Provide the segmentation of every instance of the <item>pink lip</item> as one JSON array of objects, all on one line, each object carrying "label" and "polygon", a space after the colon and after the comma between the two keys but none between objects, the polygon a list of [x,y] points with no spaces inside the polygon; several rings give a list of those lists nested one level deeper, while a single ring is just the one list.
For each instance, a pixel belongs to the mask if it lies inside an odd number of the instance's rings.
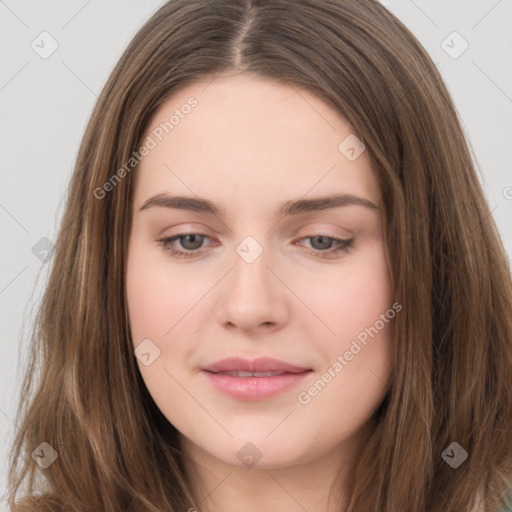
[{"label": "pink lip", "polygon": [[296,366],[279,360],[265,357],[262,357],[251,361],[238,357],[231,357],[217,362],[202,369],[204,370],[216,373],[223,371],[245,371],[258,372],[277,371],[289,373],[299,373],[308,370],[308,368]]},{"label": "pink lip", "polygon": [[[283,362],[275,359],[261,358],[251,361],[238,358],[228,358],[203,368],[203,373],[207,376],[214,387],[218,390],[230,396],[244,400],[262,400],[276,395],[294,386],[308,375],[312,370]],[[217,373],[222,371],[283,372],[282,375],[263,377],[239,377]]]}]

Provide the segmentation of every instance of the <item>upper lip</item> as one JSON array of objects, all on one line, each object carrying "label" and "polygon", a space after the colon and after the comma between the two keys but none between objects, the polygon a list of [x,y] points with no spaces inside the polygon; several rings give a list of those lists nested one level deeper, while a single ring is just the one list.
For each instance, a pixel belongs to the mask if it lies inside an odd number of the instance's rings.
[{"label": "upper lip", "polygon": [[226,371],[238,371],[261,372],[268,372],[270,371],[288,373],[300,373],[309,370],[309,368],[302,367],[287,363],[273,358],[263,357],[252,360],[247,360],[240,357],[233,357],[221,360],[203,368],[203,370],[215,373]]}]

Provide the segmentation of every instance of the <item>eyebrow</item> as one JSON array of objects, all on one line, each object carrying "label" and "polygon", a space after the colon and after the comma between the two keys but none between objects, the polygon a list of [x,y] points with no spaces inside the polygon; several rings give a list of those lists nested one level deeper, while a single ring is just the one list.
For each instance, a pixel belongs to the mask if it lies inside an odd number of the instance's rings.
[{"label": "eyebrow", "polygon": [[[283,203],[277,213],[280,216],[285,216],[298,215],[303,213],[319,211],[337,207],[350,206],[361,206],[371,210],[380,210],[380,208],[368,199],[349,194],[339,194],[307,199],[291,200]],[[177,196],[171,196],[164,194],[159,194],[150,198],[144,202],[139,211],[147,210],[152,207],[162,207],[172,209],[179,209],[202,213],[211,214],[220,217],[225,217],[225,210],[211,201],[199,197]]]}]

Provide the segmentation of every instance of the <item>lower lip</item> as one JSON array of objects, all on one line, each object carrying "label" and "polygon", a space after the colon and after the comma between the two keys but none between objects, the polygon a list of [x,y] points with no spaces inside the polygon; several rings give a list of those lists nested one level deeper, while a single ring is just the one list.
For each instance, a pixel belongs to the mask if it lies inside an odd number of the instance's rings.
[{"label": "lower lip", "polygon": [[276,395],[296,385],[312,372],[310,370],[299,373],[288,373],[277,376],[269,377],[236,377],[224,374],[218,374],[207,371],[203,371],[207,376],[214,387],[220,391],[230,396],[244,400],[263,400]]}]

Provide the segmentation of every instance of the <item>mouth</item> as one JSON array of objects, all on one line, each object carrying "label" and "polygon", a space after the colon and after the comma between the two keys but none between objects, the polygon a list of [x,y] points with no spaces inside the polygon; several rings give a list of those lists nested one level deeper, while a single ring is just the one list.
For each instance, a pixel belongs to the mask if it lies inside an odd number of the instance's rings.
[{"label": "mouth", "polygon": [[[276,360],[264,359],[249,361],[237,359],[227,359],[203,369],[201,373],[207,377],[208,381],[216,391],[233,398],[246,401],[261,401],[281,394],[297,385],[314,371],[309,368],[303,368]],[[234,365],[243,366],[243,369],[233,367]],[[269,366],[275,367],[269,370]]]},{"label": "mouth", "polygon": [[[236,376],[249,377],[261,375],[264,376],[274,376],[286,373],[300,373],[311,369],[310,368],[301,366],[276,359],[267,357],[262,357],[252,360],[245,359],[241,357],[231,357],[216,362],[201,369],[215,373],[228,373],[239,372]],[[276,375],[266,375],[272,373]]]},{"label": "mouth", "polygon": [[214,373],[218,375],[228,375],[233,377],[246,378],[252,378],[250,377],[259,378],[274,377],[289,374],[294,374],[302,372],[289,372],[273,371],[261,372],[239,371],[223,371],[219,372],[209,372]]}]

